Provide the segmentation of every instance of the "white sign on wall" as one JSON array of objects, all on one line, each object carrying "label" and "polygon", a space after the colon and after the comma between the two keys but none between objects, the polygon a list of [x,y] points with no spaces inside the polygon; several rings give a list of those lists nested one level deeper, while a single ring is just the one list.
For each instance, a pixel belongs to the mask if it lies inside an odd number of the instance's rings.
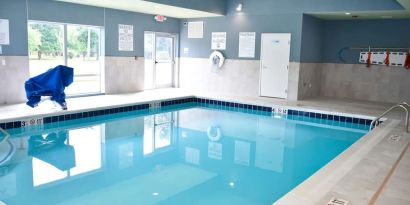
[{"label": "white sign on wall", "polygon": [[5,19],[0,19],[0,45],[8,45],[10,44],[9,35],[9,20]]},{"label": "white sign on wall", "polygon": [[197,21],[195,22],[188,22],[188,38],[203,38],[203,21]]},{"label": "white sign on wall", "polygon": [[212,32],[212,49],[215,50],[225,50],[226,48],[226,32]]},{"label": "white sign on wall", "polygon": [[239,35],[239,50],[238,57],[253,58],[255,57],[255,51],[256,33],[254,32],[240,32]]},{"label": "white sign on wall", "polygon": [[133,51],[133,36],[134,38],[133,31],[133,25],[127,25],[119,24],[119,51]]}]

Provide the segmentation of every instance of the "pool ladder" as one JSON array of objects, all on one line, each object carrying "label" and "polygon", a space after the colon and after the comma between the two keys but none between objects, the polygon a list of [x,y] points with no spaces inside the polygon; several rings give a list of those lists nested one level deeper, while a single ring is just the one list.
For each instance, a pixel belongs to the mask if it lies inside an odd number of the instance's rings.
[{"label": "pool ladder", "polygon": [[0,144],[1,144],[6,141],[7,141],[10,136],[10,134],[6,131],[0,127],[0,132],[3,133],[4,137],[0,142]]},{"label": "pool ladder", "polygon": [[405,122],[405,132],[409,133],[409,121],[410,105],[406,102],[401,102],[403,103],[399,103],[391,107],[378,117],[376,118],[371,122],[369,130],[372,130],[373,127],[378,125],[379,124],[379,120],[385,116],[393,110],[397,108],[401,108],[405,111],[406,115]]},{"label": "pool ladder", "polygon": [[[6,131],[0,127],[0,131],[3,135],[4,133],[4,138],[0,141],[0,145],[6,142],[9,144],[10,148],[10,150],[6,156],[2,159],[0,159],[0,168],[6,161],[7,163],[7,161],[12,154],[14,149],[14,148],[13,144],[9,141],[10,134]],[[1,205],[1,202],[0,204]]]}]

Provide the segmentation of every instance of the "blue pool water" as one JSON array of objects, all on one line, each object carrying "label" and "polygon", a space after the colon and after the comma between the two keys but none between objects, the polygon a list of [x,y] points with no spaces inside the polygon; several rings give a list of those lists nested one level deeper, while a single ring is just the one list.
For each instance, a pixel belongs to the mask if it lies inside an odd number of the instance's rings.
[{"label": "blue pool water", "polygon": [[367,132],[367,126],[302,117],[272,116],[268,113],[247,113],[213,109],[188,105],[183,105],[156,112],[139,111],[47,124],[40,128],[11,129],[12,137],[0,146],[0,157],[9,156],[0,163],[0,200],[9,205],[44,205],[59,204],[88,205],[169,204],[173,205],[194,204],[247,204],[271,204],[295,187],[351,145]]}]

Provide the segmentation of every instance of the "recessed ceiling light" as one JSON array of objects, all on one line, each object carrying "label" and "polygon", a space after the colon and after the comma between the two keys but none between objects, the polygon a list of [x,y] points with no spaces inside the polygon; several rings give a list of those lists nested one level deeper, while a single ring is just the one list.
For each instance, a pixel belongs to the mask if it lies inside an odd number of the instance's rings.
[{"label": "recessed ceiling light", "polygon": [[345,15],[350,15],[352,13],[346,12]]}]

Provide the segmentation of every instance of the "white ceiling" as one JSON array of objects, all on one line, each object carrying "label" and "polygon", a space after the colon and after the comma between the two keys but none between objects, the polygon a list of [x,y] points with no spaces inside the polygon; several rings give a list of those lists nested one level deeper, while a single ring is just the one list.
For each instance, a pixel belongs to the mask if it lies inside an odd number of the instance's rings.
[{"label": "white ceiling", "polygon": [[140,0],[55,0],[59,1],[80,4],[94,6],[108,8],[123,10],[142,13],[157,15],[158,14],[163,15],[168,17],[181,18],[192,18],[209,17],[222,16],[218,14],[196,10],[172,6],[161,4]]},{"label": "white ceiling", "polygon": [[404,9],[402,10],[392,10],[370,11],[356,11],[350,12],[352,11],[336,12],[327,12],[309,13],[309,14],[322,19],[331,20],[337,20],[360,19],[410,19],[410,0],[395,0],[402,5]]}]

